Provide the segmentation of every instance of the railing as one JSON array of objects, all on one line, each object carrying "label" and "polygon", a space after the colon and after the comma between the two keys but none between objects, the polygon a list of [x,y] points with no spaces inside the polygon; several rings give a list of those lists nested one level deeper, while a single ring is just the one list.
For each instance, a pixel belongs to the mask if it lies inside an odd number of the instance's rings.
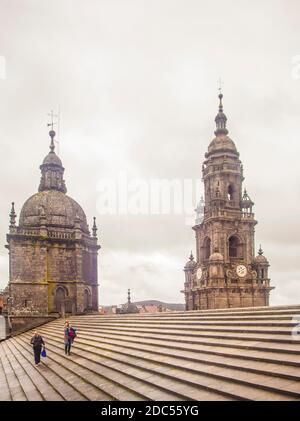
[{"label": "railing", "polygon": [[[50,238],[65,239],[72,239],[75,237],[74,236],[73,232],[57,231],[52,230],[48,230],[46,235]],[[41,236],[41,229],[19,228],[19,226],[16,230],[16,234],[18,235],[31,236]]]},{"label": "railing", "polygon": [[40,231],[37,229],[31,229],[17,228],[17,233],[18,235],[33,236],[38,236],[40,235]]},{"label": "railing", "polygon": [[242,218],[245,219],[253,219],[254,217],[254,213],[250,212],[242,212]]},{"label": "railing", "polygon": [[222,164],[220,165],[209,165],[204,169],[203,174],[204,176],[210,173],[212,173],[226,170],[233,171],[237,171],[241,170],[240,166],[235,164]]}]

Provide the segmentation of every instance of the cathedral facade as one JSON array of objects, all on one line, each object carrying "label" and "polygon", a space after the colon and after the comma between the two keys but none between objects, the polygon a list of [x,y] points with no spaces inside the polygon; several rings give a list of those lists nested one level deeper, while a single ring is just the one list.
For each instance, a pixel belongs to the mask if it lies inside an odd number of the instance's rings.
[{"label": "cathedral facade", "polygon": [[15,209],[13,203],[10,215],[10,224],[6,247],[9,251],[9,262],[8,307],[11,315],[50,315],[54,313],[64,314],[69,313],[78,314],[93,311],[98,311],[98,287],[97,258],[99,247],[97,237],[97,230],[95,217],[91,235],[85,213],[78,203],[66,194],[67,190],[64,179],[64,170],[61,160],[55,152],[55,146],[54,141],[55,133],[52,129],[49,134],[51,138],[50,151],[40,167],[41,173],[41,178],[38,192],[29,198],[22,207],[18,225],[17,225]]},{"label": "cathedral facade", "polygon": [[228,135],[226,116],[223,111],[222,94],[219,94],[219,111],[215,119],[216,125],[215,137],[209,145],[202,168],[202,174],[204,185],[204,197],[196,210],[197,214],[196,223],[193,228],[196,238],[196,261],[192,254],[184,268],[185,276],[184,291],[187,310],[265,306],[269,306],[269,295],[271,288],[268,272],[269,264],[260,246],[258,254],[255,258],[255,226],[257,222],[254,218],[253,208],[254,204],[250,198],[246,190],[242,191],[242,184],[244,180],[243,169],[236,146]]}]

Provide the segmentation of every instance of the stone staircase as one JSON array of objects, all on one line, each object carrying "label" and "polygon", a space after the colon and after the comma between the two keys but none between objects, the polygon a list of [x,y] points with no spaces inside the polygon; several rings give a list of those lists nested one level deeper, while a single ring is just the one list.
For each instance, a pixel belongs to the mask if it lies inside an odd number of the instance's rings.
[{"label": "stone staircase", "polygon": [[64,320],[59,319],[41,326],[39,330],[46,342],[47,356],[39,367],[35,367],[30,342],[33,330],[13,337],[0,343],[0,400],[97,400],[101,401],[114,400],[152,400],[156,401],[205,400],[300,400],[300,339],[293,339],[292,330],[298,323],[297,318],[300,314],[300,306],[268,307],[150,314],[73,316],[69,319],[78,332],[71,356],[64,356],[63,332]]}]

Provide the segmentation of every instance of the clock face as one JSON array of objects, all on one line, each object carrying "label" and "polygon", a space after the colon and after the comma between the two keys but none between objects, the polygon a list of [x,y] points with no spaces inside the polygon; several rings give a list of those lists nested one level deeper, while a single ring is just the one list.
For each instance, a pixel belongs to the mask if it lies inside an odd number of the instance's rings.
[{"label": "clock face", "polygon": [[236,268],[236,272],[239,277],[245,277],[247,273],[247,268],[243,265],[238,265]]},{"label": "clock face", "polygon": [[199,267],[197,270],[196,276],[197,274],[197,279],[201,279],[202,275],[202,269]]}]

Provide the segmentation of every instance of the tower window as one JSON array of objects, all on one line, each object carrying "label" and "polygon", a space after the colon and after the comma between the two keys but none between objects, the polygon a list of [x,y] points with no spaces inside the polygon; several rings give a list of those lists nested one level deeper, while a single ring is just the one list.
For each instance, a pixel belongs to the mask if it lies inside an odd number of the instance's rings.
[{"label": "tower window", "polygon": [[231,183],[228,187],[228,200],[231,201],[234,199],[234,189],[232,184]]},{"label": "tower window", "polygon": [[209,259],[211,252],[211,242],[210,238],[206,237],[208,238],[205,238],[203,247],[204,251],[204,259]]},{"label": "tower window", "polygon": [[238,257],[238,248],[239,242],[237,237],[233,236],[229,238],[229,257]]}]

